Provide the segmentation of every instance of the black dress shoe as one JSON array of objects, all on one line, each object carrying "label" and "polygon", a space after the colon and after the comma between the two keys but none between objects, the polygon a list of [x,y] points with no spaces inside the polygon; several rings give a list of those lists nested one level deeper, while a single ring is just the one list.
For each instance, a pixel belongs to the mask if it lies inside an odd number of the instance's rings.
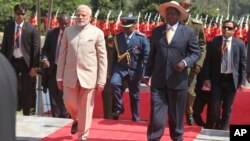
[{"label": "black dress shoe", "polygon": [[194,125],[194,121],[193,117],[186,117],[186,120],[187,124],[191,126]]},{"label": "black dress shoe", "polygon": [[114,120],[118,120],[119,119],[119,115],[124,113],[124,110],[117,110],[117,111],[112,113],[112,116]]},{"label": "black dress shoe", "polygon": [[74,121],[71,128],[71,134],[75,134],[78,130],[78,122]]}]

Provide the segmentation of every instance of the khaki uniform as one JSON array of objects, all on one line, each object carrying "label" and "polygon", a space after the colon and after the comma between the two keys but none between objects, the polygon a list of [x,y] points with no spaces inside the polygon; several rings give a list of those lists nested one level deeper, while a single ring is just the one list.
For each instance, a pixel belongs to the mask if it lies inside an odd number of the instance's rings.
[{"label": "khaki uniform", "polygon": [[199,44],[201,51],[202,56],[201,57],[190,69],[189,72],[188,89],[188,93],[186,105],[185,113],[187,117],[192,117],[193,111],[193,105],[196,95],[195,91],[196,79],[198,73],[200,73],[196,71],[196,68],[199,67],[201,68],[203,66],[204,58],[205,60],[206,50],[206,43],[204,33],[203,26],[202,22],[194,19],[190,19],[187,24],[187,26],[192,27],[195,31],[196,35],[198,39]]}]

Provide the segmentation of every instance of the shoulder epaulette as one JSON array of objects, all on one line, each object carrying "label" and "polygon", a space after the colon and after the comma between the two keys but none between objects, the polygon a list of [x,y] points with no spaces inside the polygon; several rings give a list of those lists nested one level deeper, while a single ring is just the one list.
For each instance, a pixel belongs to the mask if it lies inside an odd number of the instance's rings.
[{"label": "shoulder epaulette", "polygon": [[134,33],[142,36],[146,36],[145,37],[147,36],[143,33],[138,31],[134,31],[136,32]]}]

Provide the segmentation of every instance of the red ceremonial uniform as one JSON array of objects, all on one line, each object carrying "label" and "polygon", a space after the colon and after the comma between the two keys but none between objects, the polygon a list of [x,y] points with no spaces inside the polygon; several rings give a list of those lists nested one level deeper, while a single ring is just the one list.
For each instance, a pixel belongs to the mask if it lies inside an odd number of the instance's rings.
[{"label": "red ceremonial uniform", "polygon": [[119,21],[114,21],[114,22],[110,24],[111,30],[111,34],[114,35],[115,35],[121,32],[122,30],[121,22]]},{"label": "red ceremonial uniform", "polygon": [[36,17],[32,16],[31,18],[30,16],[30,24],[35,25],[33,26],[37,26],[37,22]]},{"label": "red ceremonial uniform", "polygon": [[57,18],[53,18],[50,23],[50,27],[51,29],[57,27],[58,27],[58,23]]},{"label": "red ceremonial uniform", "polygon": [[146,23],[144,27],[141,32],[145,34],[147,38],[151,38],[151,34],[152,30],[151,25],[150,23]]},{"label": "red ceremonial uniform", "polygon": [[211,41],[213,37],[212,38],[211,29],[209,25],[207,28],[204,28],[205,38],[206,38],[206,42],[210,42]]},{"label": "red ceremonial uniform", "polygon": [[96,18],[92,18],[94,19],[91,21],[91,24],[97,27],[99,27],[99,22]]},{"label": "red ceremonial uniform", "polygon": [[48,16],[44,17],[43,20],[44,29],[46,32],[46,29],[48,21]]},{"label": "red ceremonial uniform", "polygon": [[107,37],[109,35],[110,31],[110,25],[108,21],[104,20],[101,22],[100,23],[100,29],[104,32],[104,36]]}]

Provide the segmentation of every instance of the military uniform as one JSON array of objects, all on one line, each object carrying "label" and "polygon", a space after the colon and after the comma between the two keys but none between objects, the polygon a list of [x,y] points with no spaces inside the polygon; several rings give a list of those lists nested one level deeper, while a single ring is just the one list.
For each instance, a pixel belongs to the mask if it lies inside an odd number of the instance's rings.
[{"label": "military uniform", "polygon": [[[115,106],[114,107],[113,118],[118,120],[119,114],[124,112],[122,97],[122,95],[124,88],[122,85],[124,82],[128,82],[129,93],[130,97],[130,104],[132,116],[133,121],[140,121],[140,99],[139,95],[140,89],[140,81],[144,74],[144,69],[149,53],[150,48],[149,43],[145,35],[137,31],[133,31],[128,37],[124,32],[117,34],[114,39],[115,46],[116,50],[115,52],[114,67],[112,76],[111,81],[111,85],[114,97]],[[136,18],[129,18],[125,17],[127,18],[122,18],[122,24],[123,28],[130,28],[129,22],[130,23],[136,22]]]},{"label": "military uniform", "polygon": [[110,34],[106,39],[107,57],[108,63],[107,80],[103,91],[102,94],[103,107],[104,119],[110,119],[112,118],[113,106],[113,97],[112,90],[110,84],[111,75],[113,66],[112,64],[114,57],[115,48],[114,47],[113,36]]},{"label": "military uniform", "polygon": [[203,29],[202,22],[194,19],[190,19],[186,25],[192,27],[195,31],[199,44],[201,51],[202,56],[201,56],[200,60],[195,63],[190,69],[189,71],[188,88],[188,94],[187,99],[185,112],[187,121],[188,124],[191,125],[193,124],[193,116],[192,118],[193,112],[193,106],[196,95],[195,91],[196,81],[197,74],[198,74],[201,68],[202,68],[206,53],[206,43]]}]

